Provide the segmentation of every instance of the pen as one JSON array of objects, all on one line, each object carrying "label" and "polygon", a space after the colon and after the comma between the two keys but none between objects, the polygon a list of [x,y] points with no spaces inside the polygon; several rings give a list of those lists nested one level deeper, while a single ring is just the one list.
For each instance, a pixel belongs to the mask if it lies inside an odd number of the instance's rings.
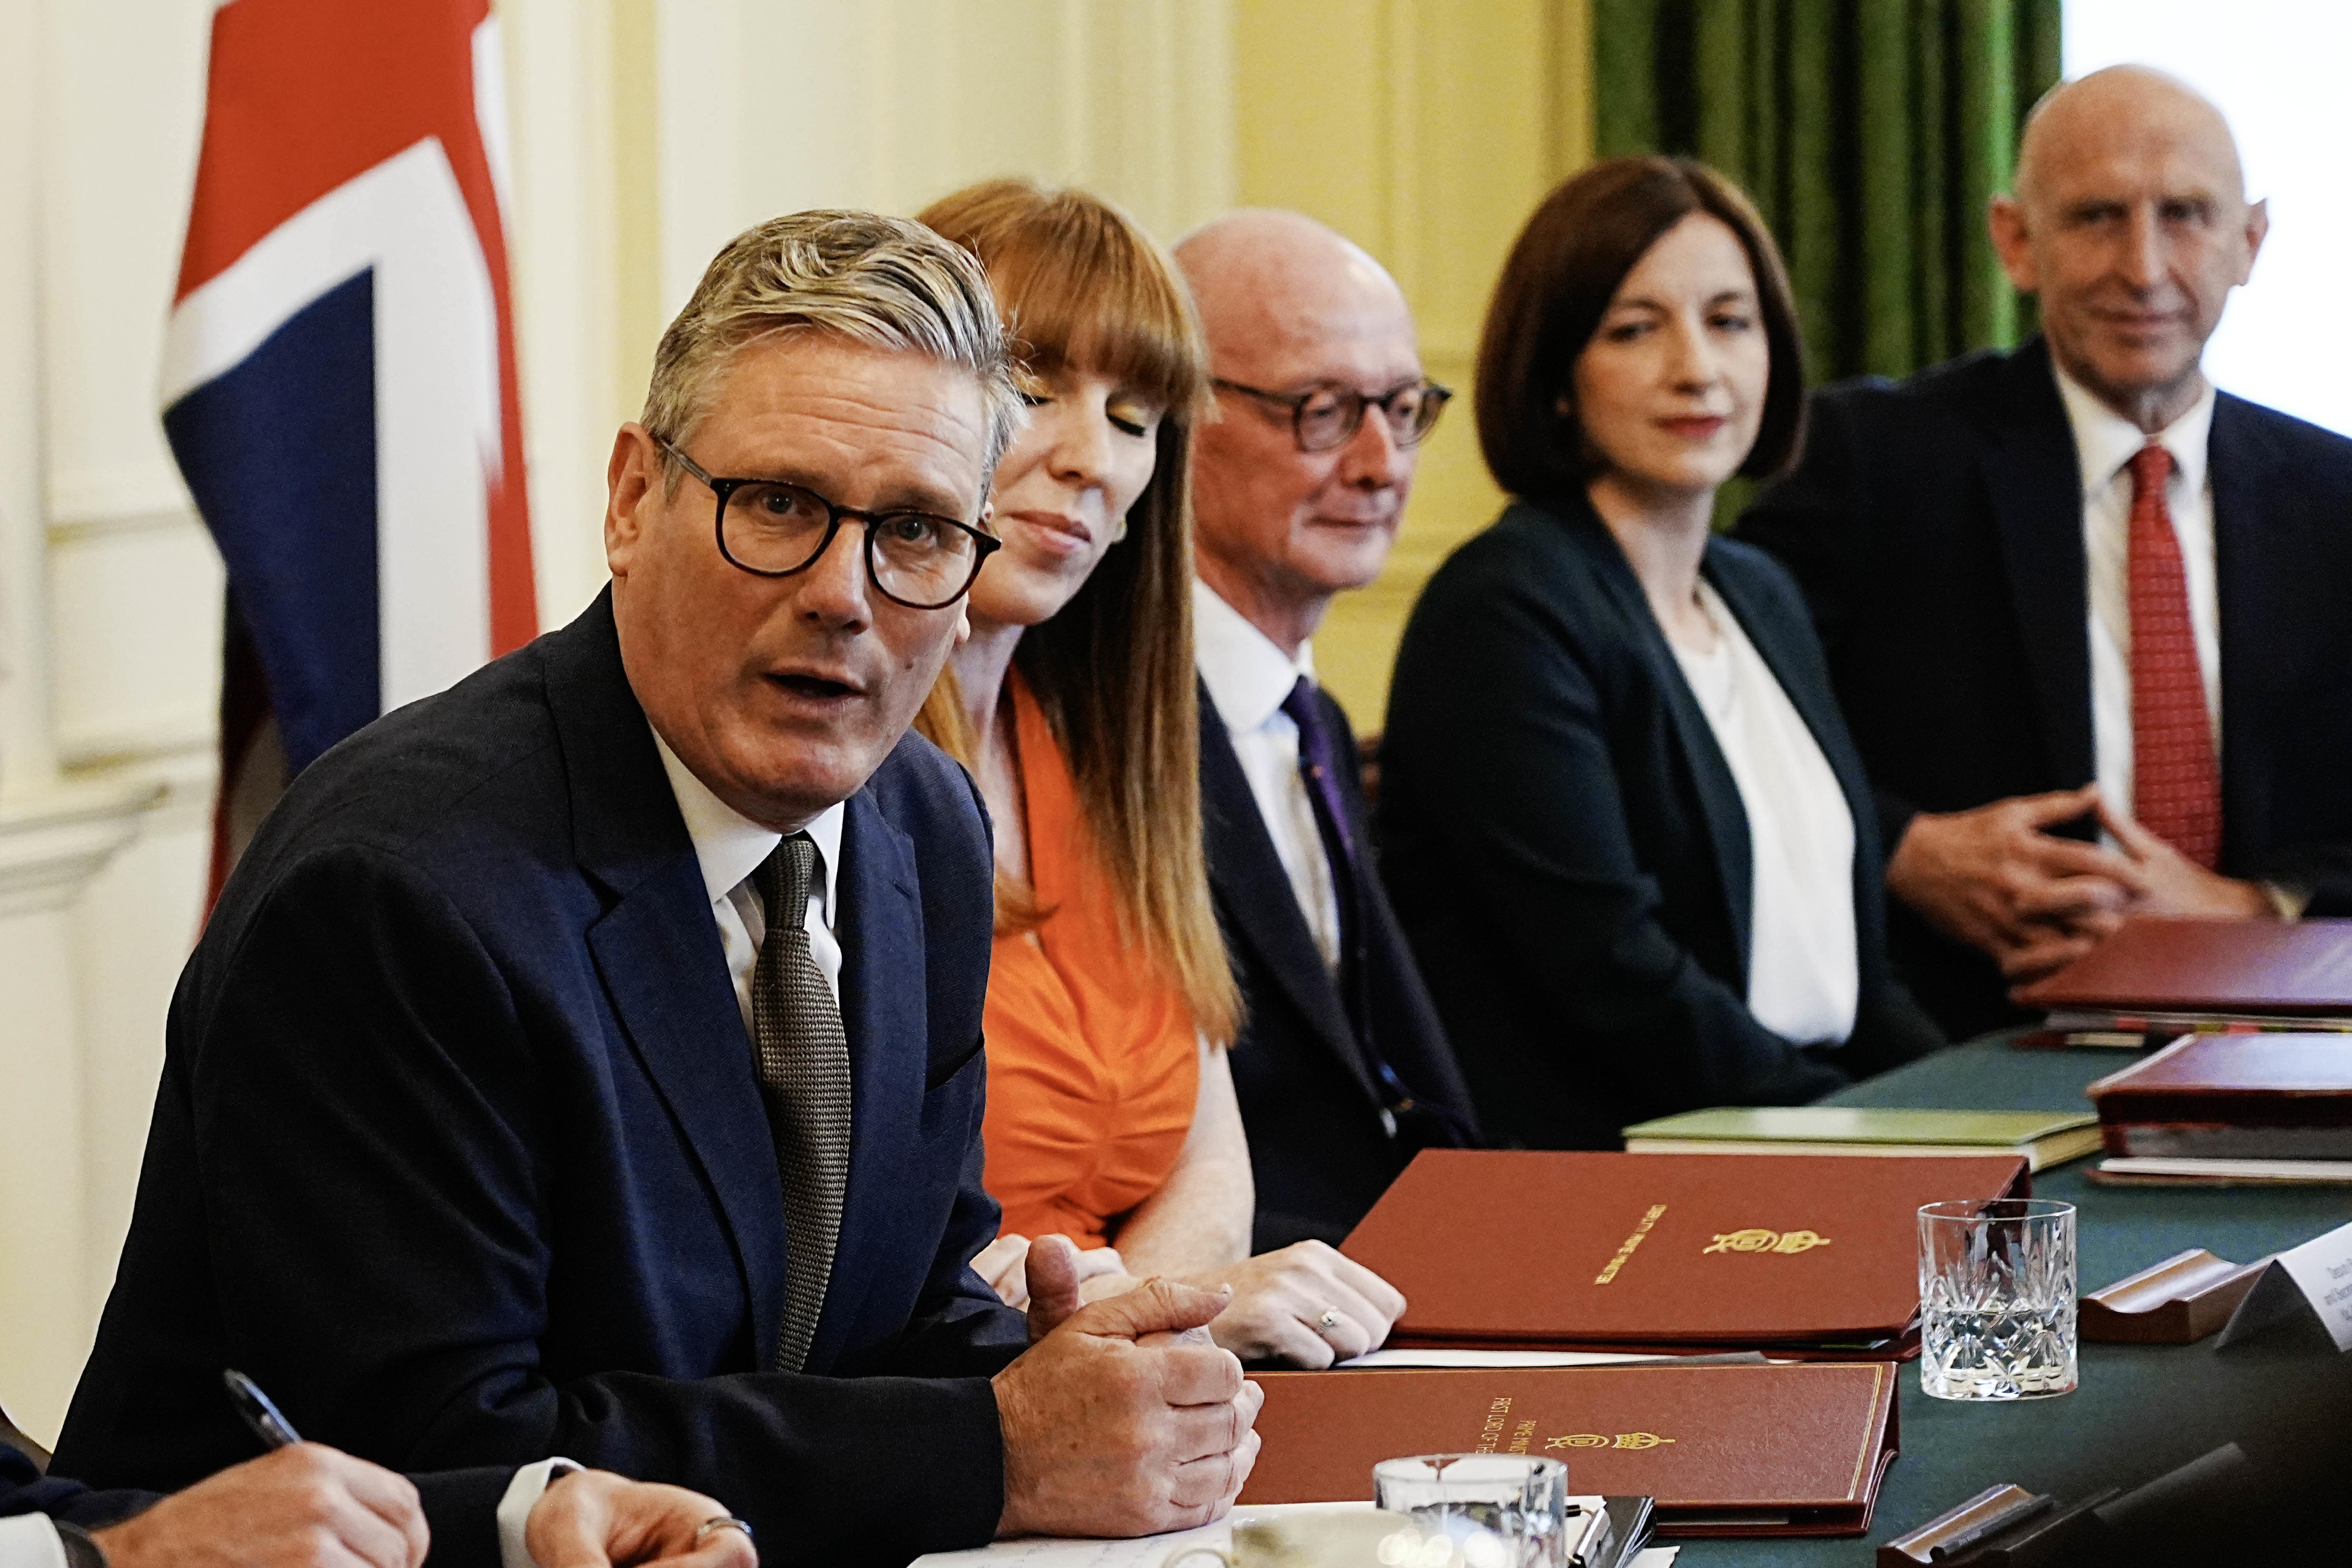
[{"label": "pen", "polygon": [[223,1380],[242,1417],[270,1451],[300,1443],[302,1438],[274,1404],[252,1380],[235,1369],[224,1369]]}]

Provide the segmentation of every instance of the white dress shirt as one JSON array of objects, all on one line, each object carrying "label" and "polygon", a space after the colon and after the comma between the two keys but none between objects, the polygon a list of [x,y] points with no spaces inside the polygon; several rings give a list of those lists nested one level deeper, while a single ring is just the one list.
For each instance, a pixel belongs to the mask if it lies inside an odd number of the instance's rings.
[{"label": "white dress shirt", "polygon": [[67,1559],[62,1542],[48,1516],[37,1512],[0,1518],[0,1568],[67,1568]]},{"label": "white dress shirt", "polygon": [[1711,584],[1700,581],[1697,596],[1717,632],[1715,648],[1702,655],[1669,642],[1739,791],[1752,853],[1747,1005],[1764,1026],[1799,1044],[1842,1043],[1852,1034],[1858,1005],[1858,956],[1853,890],[1854,822],[1842,787],[1812,733],[1740,625]]},{"label": "white dress shirt", "polygon": [[[495,1510],[502,1568],[540,1568],[529,1552],[526,1539],[528,1516],[555,1474],[585,1468],[575,1462],[556,1457],[520,1468]],[[44,1514],[33,1513],[0,1519],[0,1568],[66,1568],[67,1561],[62,1542],[52,1521]]]},{"label": "white dress shirt", "polygon": [[[2082,483],[2095,778],[2106,801],[2122,812],[2133,811],[2135,778],[2128,597],[2128,545],[2133,482],[2127,463],[2151,438],[2059,370],[2055,376],[2074,438]],[[2182,560],[2190,623],[2218,762],[2221,743],[2221,657],[2209,440],[2217,394],[2210,384],[2194,406],[2153,438],[2169,451],[2174,464],[2165,497]]]},{"label": "white dress shirt", "polygon": [[1300,767],[1298,728],[1280,706],[1300,677],[1313,678],[1311,648],[1303,645],[1296,661],[1206,584],[1193,583],[1194,637],[1197,668],[1233,744],[1258,809],[1319,953],[1335,973],[1340,960],[1339,914],[1333,878]]},{"label": "white dress shirt", "polygon": [[[766,931],[765,910],[751,878],[781,840],[782,836],[742,816],[709,789],[655,732],[657,749],[696,852],[747,1035],[754,1035],[751,1010],[752,974]],[[838,803],[812,820],[805,828],[816,847],[816,875],[812,876],[808,908],[802,913],[814,960],[838,1004],[843,953],[834,931],[836,885],[845,807]]]}]

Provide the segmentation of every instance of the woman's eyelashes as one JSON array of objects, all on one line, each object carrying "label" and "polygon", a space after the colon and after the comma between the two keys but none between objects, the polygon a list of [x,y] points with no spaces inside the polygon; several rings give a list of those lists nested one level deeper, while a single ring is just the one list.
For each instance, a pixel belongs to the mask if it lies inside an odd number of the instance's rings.
[{"label": "woman's eyelashes", "polygon": [[1114,426],[1133,437],[1143,437],[1152,434],[1160,416],[1160,411],[1133,405],[1112,405],[1106,411],[1106,417]]},{"label": "woman's eyelashes", "polygon": [[[1625,343],[1637,341],[1652,332],[1658,324],[1654,320],[1638,319],[1618,321],[1605,328],[1601,334],[1604,341],[1613,343]],[[1752,314],[1738,310],[1716,310],[1706,317],[1707,328],[1717,332],[1745,332],[1755,325]]]},{"label": "woman's eyelashes", "polygon": [[[1164,412],[1152,405],[1120,396],[1108,401],[1101,409],[1102,417],[1111,426],[1129,436],[1140,438],[1153,435]],[[1033,384],[1017,388],[1018,395],[1025,407],[1035,408],[1060,402],[1067,394]]]}]

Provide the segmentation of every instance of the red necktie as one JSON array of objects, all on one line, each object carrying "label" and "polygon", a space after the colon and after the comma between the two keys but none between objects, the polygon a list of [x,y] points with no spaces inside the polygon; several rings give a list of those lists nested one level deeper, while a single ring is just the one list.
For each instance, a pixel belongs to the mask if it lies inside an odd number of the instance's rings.
[{"label": "red necktie", "polygon": [[2152,442],[2136,453],[2129,462],[2133,484],[2127,568],[2135,816],[2142,825],[2208,870],[2217,864],[2222,821],[2219,772],[2189,606],[2183,562],[2164,492],[2174,464],[2168,450]]}]

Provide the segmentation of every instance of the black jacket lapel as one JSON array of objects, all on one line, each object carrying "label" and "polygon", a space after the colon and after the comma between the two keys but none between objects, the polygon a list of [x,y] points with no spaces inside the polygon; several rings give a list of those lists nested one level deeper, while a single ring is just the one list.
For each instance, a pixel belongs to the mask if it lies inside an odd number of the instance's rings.
[{"label": "black jacket lapel", "polygon": [[841,1286],[845,1279],[869,1284],[898,1271],[881,1259],[865,1256],[860,1247],[902,1247],[905,1226],[891,1212],[897,1184],[893,1167],[919,1144],[929,1062],[924,963],[926,949],[913,846],[884,816],[867,791],[847,801],[835,924],[845,956],[839,992],[853,1073],[853,1138],[840,1235],[829,1290],[806,1363],[814,1371],[831,1365],[863,1308],[863,1292]]},{"label": "black jacket lapel", "polygon": [[2330,542],[2299,536],[2292,522],[2282,528],[2281,489],[2293,482],[2279,472],[2276,454],[2248,404],[2224,393],[2218,397],[2209,440],[2209,472],[2212,493],[2218,621],[2221,644],[2221,774],[2223,796],[2223,869],[2237,868],[2251,858],[2244,847],[2271,845],[2278,832],[2272,816],[2271,782],[2284,761],[2275,751],[2277,736],[2294,733],[2297,720],[2273,711],[2273,695],[2306,689],[2296,671],[2309,641],[2283,629],[2305,627],[2345,607],[2314,602],[2305,563],[2322,558]]},{"label": "black jacket lapel", "polygon": [[2011,358],[2000,405],[1989,411],[1990,441],[1979,465],[1990,500],[2048,760],[2060,787],[2072,787],[2095,777],[2088,646],[2087,569],[2083,537],[2081,471],[2072,433],[2045,346],[2038,339]]},{"label": "black jacket lapel", "polygon": [[750,1300],[759,1366],[773,1355],[782,1294],[784,1224],[774,1152],[746,1035],[694,852],[646,722],[621,665],[608,592],[550,654],[548,694],[570,779],[574,847],[581,866],[614,900],[587,932],[588,945],[623,1030],[710,1184],[733,1241]]},{"label": "black jacket lapel", "polygon": [[1246,942],[1324,1043],[1375,1105],[1382,1100],[1367,1073],[1338,991],[1315,943],[1212,697],[1203,684],[1199,690],[1202,811],[1209,876],[1228,941]]},{"label": "black jacket lapel", "polygon": [[1706,569],[1703,574],[1717,590],[1814,738],[1834,774],[1856,824],[1856,856],[1863,856],[1875,834],[1865,835],[1874,824],[1873,795],[1864,770],[1847,738],[1824,668],[1805,658],[1794,626],[1752,596],[1742,574]]},{"label": "black jacket lapel", "polygon": [[1692,775],[1719,879],[1739,971],[1728,980],[1733,989],[1745,993],[1750,951],[1752,906],[1752,853],[1745,810],[1735,781],[1702,711],[1623,552],[1589,503],[1580,503],[1570,516],[1576,525],[1570,532],[1591,556],[1599,581],[1632,632],[1655,688],[1663,696],[1674,734]]}]

